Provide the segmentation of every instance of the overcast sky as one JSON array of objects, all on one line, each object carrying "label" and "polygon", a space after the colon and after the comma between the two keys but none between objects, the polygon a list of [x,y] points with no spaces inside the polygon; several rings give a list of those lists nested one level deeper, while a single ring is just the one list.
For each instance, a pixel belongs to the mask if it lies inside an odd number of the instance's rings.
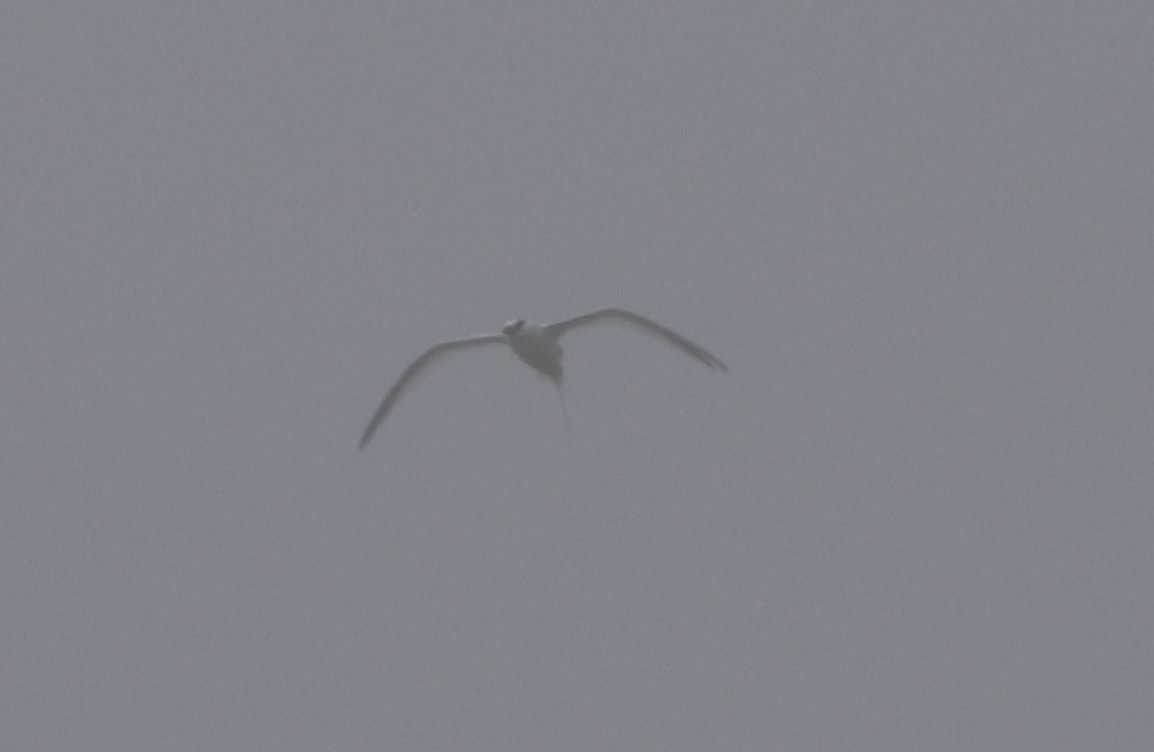
[{"label": "overcast sky", "polygon": [[[1145,750],[1154,744],[1154,4],[1139,2],[901,3],[477,2],[46,2],[10,4],[0,20],[0,749],[39,752],[426,750],[919,752]],[[447,358],[406,394],[365,452],[355,444],[383,393],[413,357],[438,340],[497,330],[510,317],[549,321],[615,303],[657,319],[712,350],[732,367],[724,375],[628,328],[608,326],[565,336],[567,432],[553,387],[498,347]]]}]

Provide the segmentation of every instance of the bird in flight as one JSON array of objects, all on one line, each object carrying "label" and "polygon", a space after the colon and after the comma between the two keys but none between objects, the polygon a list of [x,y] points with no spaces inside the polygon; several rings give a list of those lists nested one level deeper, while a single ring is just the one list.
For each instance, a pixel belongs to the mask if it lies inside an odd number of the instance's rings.
[{"label": "bird in flight", "polygon": [[509,321],[503,327],[501,333],[475,336],[438,343],[427,350],[406,368],[385,396],[370,420],[360,439],[359,448],[364,448],[407,386],[423,369],[440,356],[449,352],[484,345],[501,343],[507,344],[520,359],[560,387],[562,378],[560,337],[570,329],[602,321],[613,320],[631,324],[674,345],[711,368],[727,371],[727,366],[715,356],[686,338],[643,316],[618,308],[605,308],[546,325],[533,324],[521,319]]}]

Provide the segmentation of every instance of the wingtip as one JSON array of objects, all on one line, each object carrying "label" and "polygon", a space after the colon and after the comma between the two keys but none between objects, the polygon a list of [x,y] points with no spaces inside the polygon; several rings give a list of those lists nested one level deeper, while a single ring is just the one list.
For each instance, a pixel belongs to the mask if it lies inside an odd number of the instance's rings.
[{"label": "wingtip", "polygon": [[712,369],[724,372],[728,372],[729,368],[724,362],[711,353],[703,351],[693,353],[696,357]]}]

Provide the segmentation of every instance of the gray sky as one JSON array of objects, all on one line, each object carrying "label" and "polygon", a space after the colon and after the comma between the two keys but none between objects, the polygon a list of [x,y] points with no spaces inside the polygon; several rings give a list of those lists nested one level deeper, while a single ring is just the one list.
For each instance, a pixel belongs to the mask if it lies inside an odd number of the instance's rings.
[{"label": "gray sky", "polygon": [[[0,314],[0,395],[0,749],[40,751],[295,750],[797,750],[812,751],[1138,750],[1154,748],[1154,203],[1154,4],[1133,2],[903,3],[469,2],[229,3],[17,3],[0,15]],[[441,339],[491,331],[513,316],[547,321],[608,304],[624,305],[676,328],[728,361],[725,376],[624,328],[579,331],[566,336],[568,434],[552,387],[502,350],[470,352],[437,368],[408,393],[364,453],[355,442],[386,387],[420,350]]]}]

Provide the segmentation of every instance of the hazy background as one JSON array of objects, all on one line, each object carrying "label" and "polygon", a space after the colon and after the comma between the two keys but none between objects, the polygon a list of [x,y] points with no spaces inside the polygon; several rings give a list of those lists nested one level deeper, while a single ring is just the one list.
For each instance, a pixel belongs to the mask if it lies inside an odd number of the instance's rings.
[{"label": "hazy background", "polygon": [[[28,751],[315,750],[805,750],[809,752],[1154,749],[1154,5],[1144,2],[905,3],[901,2],[219,2],[12,2],[0,19],[0,749]],[[681,331],[730,363],[724,376],[626,328],[587,330],[566,337],[568,435],[552,388],[504,350],[475,351],[443,364],[409,392],[364,453],[355,443],[386,387],[424,347],[443,339],[494,330],[513,316],[548,321],[609,304],[625,305]]]}]

